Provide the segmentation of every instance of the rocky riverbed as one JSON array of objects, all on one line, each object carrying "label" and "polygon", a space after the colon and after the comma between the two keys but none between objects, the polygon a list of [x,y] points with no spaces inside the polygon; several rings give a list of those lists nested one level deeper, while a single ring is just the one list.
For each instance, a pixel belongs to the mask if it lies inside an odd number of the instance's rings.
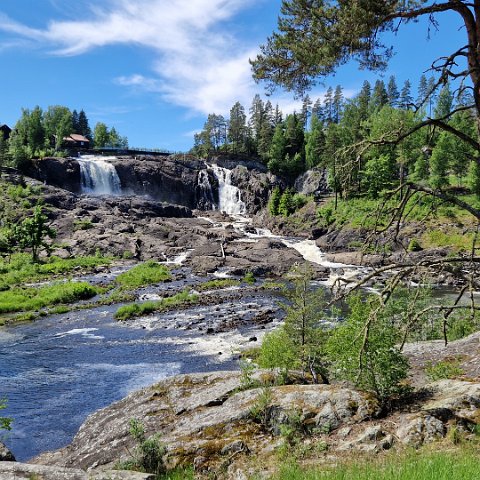
[{"label": "rocky riverbed", "polygon": [[[17,409],[14,433],[7,442],[22,461],[40,453],[31,465],[0,464],[0,478],[15,479],[40,475],[47,479],[66,478],[85,480],[84,469],[92,469],[90,478],[148,478],[109,470],[134,447],[127,431],[130,418],[144,419],[148,434],[158,432],[169,446],[166,460],[171,466],[193,463],[199,474],[207,477],[214,471],[226,472],[224,478],[248,478],[256,468],[248,460],[251,453],[270,470],[276,449],[284,440],[278,433],[294,412],[301,420],[306,442],[315,451],[330,451],[323,461],[334,462],[337,455],[352,451],[375,452],[404,444],[417,446],[445,436],[452,425],[466,431],[477,423],[480,388],[478,380],[478,337],[473,336],[443,348],[438,341],[405,347],[413,365],[411,381],[421,393],[383,419],[377,405],[369,396],[338,385],[301,386],[292,379],[290,385],[272,388],[263,424],[251,416],[252,406],[261,401],[264,390],[245,386],[236,361],[239,349],[254,345],[283,318],[276,292],[263,288],[263,279],[283,276],[293,265],[309,261],[318,285],[331,285],[337,277],[360,278],[386,259],[354,252],[321,253],[319,246],[333,250],[352,239],[318,229],[315,211],[302,213],[305,222],[294,227],[279,224],[261,212],[267,197],[257,192],[268,177],[251,173],[247,165],[241,165],[231,174],[236,183],[244,185],[247,212],[257,213],[254,218],[198,209],[199,192],[175,204],[162,202],[162,193],[141,197],[132,185],[120,196],[92,196],[79,193],[74,161],[64,160],[64,168],[71,173],[71,191],[12,174],[10,182],[31,185],[43,199],[53,227],[58,231],[56,254],[65,257],[101,252],[124,259],[112,271],[100,271],[88,280],[101,283],[140,261],[152,258],[173,266],[175,281],[135,291],[137,301],[160,298],[187,286],[193,289],[208,279],[230,277],[240,280],[249,271],[258,282],[202,294],[198,306],[142,317],[120,324],[112,318],[119,305],[100,307],[43,318],[35,323],[16,326],[0,331],[0,356],[5,367],[1,381],[11,409]],[[449,358],[450,354],[458,358],[464,374],[463,379],[425,386],[425,363]],[[153,168],[148,159],[134,182],[145,186]],[[205,165],[191,169],[191,185],[199,185],[198,173]],[[178,158],[166,166],[176,175],[182,167]],[[272,373],[257,372],[257,380],[272,382]],[[107,407],[91,415],[68,446],[74,434],[89,413]],[[163,378],[179,374],[184,375],[159,382]],[[131,163],[124,163],[126,177]],[[123,395],[144,388],[120,400]],[[42,178],[40,168],[35,175]]]}]

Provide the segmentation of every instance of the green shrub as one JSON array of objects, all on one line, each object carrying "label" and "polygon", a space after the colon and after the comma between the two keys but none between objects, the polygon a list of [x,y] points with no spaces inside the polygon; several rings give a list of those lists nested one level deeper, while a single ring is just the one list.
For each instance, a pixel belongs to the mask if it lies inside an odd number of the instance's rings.
[{"label": "green shrub", "polygon": [[242,280],[245,283],[250,284],[254,284],[256,281],[253,272],[249,271],[247,271],[244,276]]},{"label": "green shrub", "polygon": [[73,227],[74,231],[81,230],[86,230],[90,229],[94,227],[93,223],[89,220],[80,220],[76,219],[73,223]]},{"label": "green shrub", "polygon": [[269,213],[273,216],[277,216],[279,213],[279,205],[281,196],[281,192],[279,187],[278,186],[273,189],[273,190],[270,196],[268,204],[268,209]]},{"label": "green shrub", "polygon": [[[10,431],[11,427],[12,419],[8,417],[1,417],[0,415],[0,430],[5,430]],[[7,404],[6,399],[0,399],[0,411],[4,409],[5,409]]]},{"label": "green shrub", "polygon": [[429,378],[433,381],[444,379],[451,379],[463,375],[464,373],[463,369],[460,366],[460,361],[457,359],[449,359],[451,360],[440,361],[436,363],[431,362],[427,362],[425,368],[425,372]]},{"label": "green shrub", "polygon": [[[379,301],[377,296],[368,297],[365,301],[357,294],[348,297],[348,304],[350,311],[345,321],[331,331],[327,343],[328,358],[331,362],[334,375],[339,379],[351,381],[359,388],[374,393],[381,403],[385,403],[393,396],[403,393],[405,389],[404,381],[408,372],[408,362],[397,347],[399,333],[389,316],[384,316],[379,308]],[[368,327],[368,341],[364,336]]]},{"label": "green shrub", "polygon": [[412,239],[411,239],[407,248],[408,251],[411,252],[415,252],[423,250],[418,240],[414,238]]},{"label": "green shrub", "polygon": [[165,446],[160,441],[159,435],[154,435],[150,437],[146,438],[144,427],[142,423],[135,419],[131,419],[129,431],[130,435],[134,438],[137,443],[133,461],[133,469],[148,473],[152,473],[158,475],[166,474],[166,468],[163,458],[167,451]]}]

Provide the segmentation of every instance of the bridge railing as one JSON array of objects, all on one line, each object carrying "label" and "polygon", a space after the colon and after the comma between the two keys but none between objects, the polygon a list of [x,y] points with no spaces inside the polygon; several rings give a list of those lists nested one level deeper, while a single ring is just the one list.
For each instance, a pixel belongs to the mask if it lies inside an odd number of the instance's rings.
[{"label": "bridge railing", "polygon": [[173,151],[166,149],[155,149],[140,147],[132,147],[124,148],[105,146],[107,147],[92,148],[91,151],[96,152],[105,152],[123,154],[139,154],[144,153],[142,154],[163,155],[172,155],[180,152]]}]

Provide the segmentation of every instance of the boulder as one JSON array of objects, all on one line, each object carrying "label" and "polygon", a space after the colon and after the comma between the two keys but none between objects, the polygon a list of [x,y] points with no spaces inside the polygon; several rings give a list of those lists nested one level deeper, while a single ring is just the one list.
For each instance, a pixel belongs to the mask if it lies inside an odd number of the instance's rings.
[{"label": "boulder", "polygon": [[0,462],[14,462],[16,461],[14,456],[12,452],[1,442],[0,443]]},{"label": "boulder", "polygon": [[418,448],[424,444],[432,442],[445,436],[447,429],[443,422],[437,418],[431,415],[419,414],[412,414],[403,416],[400,428],[397,428],[396,435],[400,442]]}]

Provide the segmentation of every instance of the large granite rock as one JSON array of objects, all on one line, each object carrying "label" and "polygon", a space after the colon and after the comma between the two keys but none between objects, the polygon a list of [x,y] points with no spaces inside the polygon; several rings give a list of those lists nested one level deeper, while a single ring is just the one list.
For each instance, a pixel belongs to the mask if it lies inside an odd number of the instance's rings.
[{"label": "large granite rock", "polygon": [[[222,461],[226,454],[251,452],[255,454],[270,447],[271,437],[279,434],[281,425],[289,422],[293,413],[298,416],[307,429],[331,430],[345,425],[362,421],[378,413],[378,404],[368,395],[338,386],[322,385],[290,385],[271,387],[268,400],[264,407],[264,421],[261,425],[252,415],[252,409],[263,401],[264,389],[258,388],[240,391],[242,375],[237,372],[218,372],[207,374],[185,375],[165,380],[158,384],[134,393],[117,403],[90,416],[82,426],[70,445],[60,450],[39,455],[33,462],[39,464],[80,468],[107,467],[120,460],[127,460],[129,451],[134,451],[134,441],[128,433],[130,418],[136,418],[143,422],[147,436],[159,432],[163,443],[168,447],[167,461],[170,466],[181,464],[196,464],[201,470]],[[275,380],[271,373],[257,372],[253,378]]]}]

